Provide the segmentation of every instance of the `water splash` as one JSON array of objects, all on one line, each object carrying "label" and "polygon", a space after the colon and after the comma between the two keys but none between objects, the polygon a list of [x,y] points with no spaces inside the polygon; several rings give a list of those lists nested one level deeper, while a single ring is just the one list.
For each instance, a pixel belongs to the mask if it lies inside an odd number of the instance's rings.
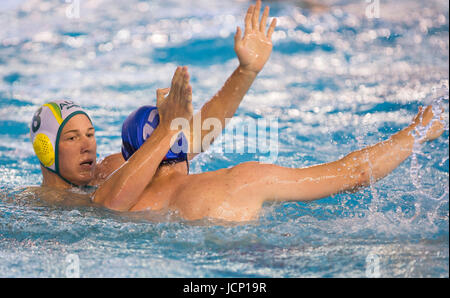
[{"label": "water splash", "polygon": [[[443,107],[449,99],[448,90],[448,86],[443,86],[437,90],[433,90],[433,95],[438,94],[440,95],[438,97],[428,98],[423,102],[428,103],[432,106],[433,117],[426,126],[417,125],[413,133],[414,137],[414,143],[411,157],[410,176],[417,193],[417,200],[414,204],[416,210],[416,214],[413,219],[420,218],[421,216],[426,218],[430,224],[434,225],[436,216],[441,205],[445,203],[446,198],[448,203],[448,200],[449,193],[447,189],[441,196],[436,197],[427,193],[427,189],[423,186],[421,172],[425,165],[426,164],[420,162],[419,159],[429,159],[429,156],[424,152],[423,147],[424,146],[421,141],[424,140],[428,132],[435,122],[439,122],[444,126],[444,130],[448,131],[448,123],[442,119],[443,113]],[[443,164],[444,159],[441,163]]]}]

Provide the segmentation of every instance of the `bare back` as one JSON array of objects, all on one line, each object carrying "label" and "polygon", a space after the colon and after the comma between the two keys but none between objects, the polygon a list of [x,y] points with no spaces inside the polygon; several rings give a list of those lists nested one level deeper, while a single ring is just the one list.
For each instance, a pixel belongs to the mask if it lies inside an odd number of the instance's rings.
[{"label": "bare back", "polygon": [[246,221],[255,219],[258,215],[265,197],[263,195],[265,181],[256,175],[252,174],[253,167],[246,167],[244,163],[233,168],[188,175],[176,174],[152,181],[145,190],[140,200],[130,211],[159,210],[165,208],[179,212],[180,216],[189,220],[194,220],[206,217],[230,221]]}]

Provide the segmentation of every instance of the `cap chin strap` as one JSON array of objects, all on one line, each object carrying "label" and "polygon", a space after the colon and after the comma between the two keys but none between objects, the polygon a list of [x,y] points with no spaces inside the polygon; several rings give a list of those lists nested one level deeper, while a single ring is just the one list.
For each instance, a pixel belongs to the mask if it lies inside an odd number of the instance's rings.
[{"label": "cap chin strap", "polygon": [[81,186],[74,183],[71,182],[65,178],[60,174],[57,173],[58,176],[71,186],[74,187],[79,187]]},{"label": "cap chin strap", "polygon": [[56,175],[69,185],[69,186],[74,187],[80,187],[80,185],[78,185],[72,182],[65,178],[60,174],[53,170],[47,167],[45,167],[41,162],[41,166],[50,172]]}]

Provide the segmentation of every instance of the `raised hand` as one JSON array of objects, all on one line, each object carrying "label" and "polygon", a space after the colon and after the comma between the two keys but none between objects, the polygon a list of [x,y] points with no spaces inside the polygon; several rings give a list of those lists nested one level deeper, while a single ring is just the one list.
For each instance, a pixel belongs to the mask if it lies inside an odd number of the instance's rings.
[{"label": "raised hand", "polygon": [[[422,131],[427,128],[426,132],[423,132],[424,135],[415,135],[415,137],[420,137],[419,141],[421,142],[430,141],[435,139],[439,137],[444,131],[443,116],[441,116],[439,120],[433,119],[434,115],[431,104],[425,108],[419,107],[419,112],[415,117],[412,124],[418,131]],[[426,127],[429,125],[430,121],[433,121],[430,127]]]},{"label": "raised hand", "polygon": [[266,33],[266,24],[269,13],[269,6],[265,7],[261,20],[259,20],[261,4],[261,0],[258,0],[256,5],[251,5],[248,10],[245,19],[245,28],[244,35],[241,39],[242,32],[240,27],[238,25],[235,37],[235,51],[238,57],[242,69],[257,73],[262,70],[269,57],[272,50],[272,46],[271,37],[276,25],[276,18],[273,19]]},{"label": "raised hand", "polygon": [[171,83],[171,88],[157,89],[157,106],[160,119],[160,124],[169,129],[172,121],[177,118],[182,118],[190,121],[193,115],[192,98],[192,88],[188,81],[190,79],[187,67],[177,67]]}]

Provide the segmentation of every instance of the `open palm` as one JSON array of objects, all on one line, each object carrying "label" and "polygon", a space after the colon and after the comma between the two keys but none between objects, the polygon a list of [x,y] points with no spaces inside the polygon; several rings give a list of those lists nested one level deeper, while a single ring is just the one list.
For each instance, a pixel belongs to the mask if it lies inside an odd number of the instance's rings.
[{"label": "open palm", "polygon": [[262,2],[258,0],[256,5],[251,5],[248,10],[245,19],[245,28],[244,35],[241,39],[241,28],[238,26],[235,36],[235,51],[238,57],[240,64],[243,69],[257,73],[262,70],[269,57],[272,50],[272,46],[271,37],[276,25],[276,19],[273,19],[266,34],[265,32],[266,24],[269,13],[269,7],[265,8],[260,22],[259,18],[261,3]]},{"label": "open palm", "polygon": [[[413,124],[415,127],[419,126],[419,129],[427,128],[426,133],[419,142],[429,141],[433,140],[441,136],[444,131],[444,120],[442,114],[437,120],[433,112],[432,106],[430,105],[425,108],[419,106],[419,111],[413,120]],[[429,126],[430,121],[433,123]],[[441,107],[441,113],[443,110]]]}]

